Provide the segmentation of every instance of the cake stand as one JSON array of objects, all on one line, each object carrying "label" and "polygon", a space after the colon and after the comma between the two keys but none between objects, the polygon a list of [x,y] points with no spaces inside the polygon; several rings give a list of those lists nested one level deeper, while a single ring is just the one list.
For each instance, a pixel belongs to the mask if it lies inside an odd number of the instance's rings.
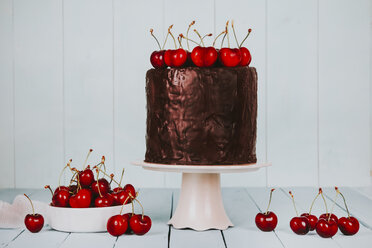
[{"label": "cake stand", "polygon": [[224,230],[233,225],[226,213],[223,204],[220,183],[220,173],[233,173],[252,172],[271,165],[272,164],[266,163],[231,165],[170,165],[142,162],[133,162],[134,165],[142,166],[144,169],[163,172],[175,172],[182,173],[182,181],[181,190],[177,207],[172,217],[167,223],[177,229],[188,228],[200,231],[211,229]]}]

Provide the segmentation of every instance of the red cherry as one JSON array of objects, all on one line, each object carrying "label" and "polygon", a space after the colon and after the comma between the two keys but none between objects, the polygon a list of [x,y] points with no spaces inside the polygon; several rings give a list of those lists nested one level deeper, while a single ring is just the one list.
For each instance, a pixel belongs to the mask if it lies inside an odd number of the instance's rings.
[{"label": "red cherry", "polygon": [[[325,213],[321,215],[320,214],[319,219],[324,219],[328,220],[329,218],[329,213]],[[332,214],[331,215],[330,219],[335,220],[333,221],[337,223],[338,221],[338,217],[336,215]]]},{"label": "red cherry", "polygon": [[227,67],[233,67],[238,66],[241,60],[241,53],[239,49],[237,48],[232,49],[228,48],[221,48],[219,52],[219,58],[222,64],[223,65]]},{"label": "red cherry", "polygon": [[[107,194],[110,190],[110,186],[107,180],[103,178],[102,178],[98,180],[98,184],[96,180],[92,183],[91,188],[94,194],[99,194],[99,192],[103,195]],[[99,184],[99,189],[98,191],[98,186]]]},{"label": "red cherry", "polygon": [[301,215],[301,216],[306,217],[308,219],[310,226],[310,231],[311,231],[315,230],[317,222],[318,222],[318,218],[314,215],[309,215],[309,213],[304,213],[302,214]]},{"label": "red cherry", "polygon": [[268,205],[266,212],[262,213],[258,213],[255,218],[255,222],[257,227],[261,230],[266,232],[271,231],[272,231],[276,228],[278,220],[277,217],[274,212],[268,211],[271,203],[272,198],[272,194],[275,189],[273,189],[275,188],[271,189],[270,194]]},{"label": "red cherry", "polygon": [[355,217],[349,216],[351,217],[341,217],[338,221],[338,227],[343,234],[346,235],[352,235],[356,234],[359,230],[359,222]]},{"label": "red cherry", "polygon": [[340,194],[344,202],[345,207],[348,215],[348,217],[341,217],[338,221],[338,227],[343,234],[346,235],[353,235],[357,233],[359,229],[359,221],[354,217],[350,216],[349,210],[346,203],[346,200],[343,194],[339,191],[338,187],[335,187],[337,194]]},{"label": "red cherry", "polygon": [[80,189],[77,193],[71,196],[69,200],[69,203],[72,208],[86,208],[90,206],[92,198],[92,194],[90,190],[88,189]]},{"label": "red cherry", "polygon": [[164,59],[164,55],[165,51],[163,50],[159,50],[161,51],[155,51],[151,54],[150,59],[150,61],[153,67],[156,68],[165,68],[166,66]]},{"label": "red cherry", "polygon": [[298,234],[299,235],[304,235],[308,233],[310,229],[310,224],[308,218],[303,216],[298,216],[298,211],[297,211],[294,199],[294,197],[291,191],[289,191],[290,197],[291,195],[293,205],[297,215],[297,217],[292,218],[290,222],[290,227],[294,233]]},{"label": "red cherry", "polygon": [[241,60],[239,64],[241,66],[248,66],[250,63],[252,58],[250,53],[248,49],[245,47],[240,47],[241,56]]},{"label": "red cherry", "polygon": [[329,219],[320,218],[316,226],[316,231],[320,237],[327,238],[333,237],[337,232],[338,230],[337,222],[335,222],[332,218],[328,220]]},{"label": "red cherry", "polygon": [[255,218],[255,222],[257,227],[262,231],[263,231],[267,232],[272,231],[276,228],[278,220],[276,214],[270,211],[266,212],[268,213],[258,213]]},{"label": "red cherry", "polygon": [[290,223],[290,227],[294,233],[298,234],[299,235],[304,235],[308,233],[310,229],[310,225],[309,221],[306,217],[302,216],[298,217],[295,217],[291,219]]},{"label": "red cherry", "polygon": [[128,227],[128,223],[126,219],[121,215],[119,214],[120,215],[116,215],[109,218],[107,224],[107,231],[113,236],[120,236],[125,233]]},{"label": "red cherry", "polygon": [[62,189],[58,191],[56,190],[54,194],[53,193],[52,202],[53,206],[60,207],[68,207],[69,203],[69,199],[71,195],[70,194],[68,190]]},{"label": "red cherry", "polygon": [[214,65],[217,60],[218,56],[218,54],[215,48],[213,47],[202,47],[198,46],[194,48],[191,54],[191,58],[194,64],[199,67],[209,67],[213,65]]},{"label": "red cherry", "polygon": [[129,196],[128,192],[123,190],[124,191],[116,192],[118,193],[113,193],[113,197],[115,198],[115,203],[119,205],[123,205],[125,201],[128,201],[124,204],[130,203],[131,202],[130,198],[127,197]]},{"label": "red cherry", "polygon": [[164,60],[166,65],[170,67],[179,67],[183,66],[186,62],[187,58],[187,53],[184,49],[180,48],[179,49],[171,50],[173,49],[166,50],[164,54]]},{"label": "red cherry", "polygon": [[84,170],[80,172],[79,173],[79,178],[80,184],[84,187],[89,187],[94,181],[94,175],[92,171],[89,167],[89,164],[88,167]]},{"label": "red cherry", "polygon": [[36,233],[40,231],[43,227],[44,223],[44,219],[42,215],[37,213],[35,214],[27,214],[24,220],[25,225],[28,230],[33,233]]},{"label": "red cherry", "polygon": [[[131,196],[135,198],[136,196],[136,192],[134,186],[131,184],[126,184],[123,189],[123,190],[127,192],[129,196]],[[130,203],[132,200],[133,199],[129,199],[128,203]]]},{"label": "red cherry", "polygon": [[147,233],[150,229],[152,224],[151,221],[150,217],[143,215],[137,214],[139,215],[135,215],[130,218],[130,222],[129,223],[132,230],[134,234],[139,235],[143,235]]},{"label": "red cherry", "polygon": [[30,201],[32,208],[33,214],[27,214],[25,217],[24,222],[26,227],[30,232],[35,233],[39,232],[43,227],[44,223],[44,219],[42,215],[37,213],[35,213],[33,204],[30,198],[25,194],[23,195]]},{"label": "red cherry", "polygon": [[65,186],[60,186],[56,188],[54,192],[55,195],[58,191],[62,190],[66,190],[69,191],[69,187]]},{"label": "red cherry", "polygon": [[99,196],[97,197],[94,202],[95,207],[108,207],[113,205],[115,200],[113,196],[109,193],[105,194],[107,195]]}]

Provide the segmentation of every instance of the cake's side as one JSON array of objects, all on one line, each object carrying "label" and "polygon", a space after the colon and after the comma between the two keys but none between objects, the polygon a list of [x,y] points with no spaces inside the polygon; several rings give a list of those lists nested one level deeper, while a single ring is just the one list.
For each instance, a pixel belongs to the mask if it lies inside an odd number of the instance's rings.
[{"label": "cake's side", "polygon": [[146,79],[147,109],[147,121],[146,150],[145,161],[153,163],[198,165],[199,164],[235,164],[256,163],[256,157],[255,149],[256,143],[257,95],[257,74],[255,68],[249,67],[221,68],[202,68],[191,67],[179,69],[151,69],[147,72]]}]

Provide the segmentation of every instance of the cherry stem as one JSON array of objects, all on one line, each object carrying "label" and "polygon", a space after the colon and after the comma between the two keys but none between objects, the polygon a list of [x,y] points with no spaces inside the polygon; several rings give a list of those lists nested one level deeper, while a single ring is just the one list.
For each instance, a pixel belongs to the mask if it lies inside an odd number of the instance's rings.
[{"label": "cherry stem", "polygon": [[311,207],[310,205],[309,215],[311,215],[311,212],[314,204],[320,193],[318,191],[318,193],[312,202]]},{"label": "cherry stem", "polygon": [[196,33],[201,41],[202,46],[205,47],[205,45],[201,36],[199,32],[195,29],[193,31]]},{"label": "cherry stem", "polygon": [[61,184],[60,185],[61,178],[65,169],[68,167],[69,167],[71,171],[70,163],[71,165],[72,159],[70,159],[66,166],[63,168],[59,176],[59,181],[58,186],[59,184],[58,188],[60,188],[60,186]]},{"label": "cherry stem", "polygon": [[182,43],[182,37],[178,36],[177,39],[179,43],[180,48],[183,48]]},{"label": "cherry stem", "polygon": [[50,186],[51,185],[47,185],[43,187],[46,189],[50,189],[49,190],[51,193],[53,197],[54,194]]},{"label": "cherry stem", "polygon": [[343,195],[338,189],[336,189],[338,194],[340,194],[342,196],[346,210],[348,214],[348,218],[350,218],[350,213],[346,203],[345,197]]},{"label": "cherry stem", "polygon": [[205,35],[204,35],[201,40],[203,41],[205,39],[203,38],[210,37],[214,34],[210,33]]},{"label": "cherry stem", "polygon": [[271,203],[272,197],[272,192],[276,189],[273,188],[272,190],[271,188],[270,195],[268,206],[266,210],[265,215],[269,214],[268,213],[269,208]]},{"label": "cherry stem", "polygon": [[289,193],[291,197],[295,211],[296,211],[296,215],[298,216],[298,212],[295,204],[294,197],[291,191],[289,191]]},{"label": "cherry stem", "polygon": [[85,169],[85,166],[89,157],[93,150],[94,149],[90,149],[85,160],[83,165],[83,169]]},{"label": "cherry stem", "polygon": [[101,198],[102,196],[102,195],[100,191],[99,180],[99,174],[100,170],[97,168],[96,167],[97,179],[97,186],[98,192],[100,196]]},{"label": "cherry stem", "polygon": [[101,172],[106,176],[112,179],[112,181],[114,181],[119,187],[120,185],[113,177],[113,175],[109,175],[104,171],[102,171],[102,169],[97,167],[97,169]]},{"label": "cherry stem", "polygon": [[151,27],[150,32],[151,36],[155,39],[158,45],[160,50],[162,50],[162,49],[158,40],[153,33],[153,29]]},{"label": "cherry stem", "polygon": [[320,189],[320,193],[324,202],[326,210],[326,214],[328,214],[328,209],[326,201],[323,194],[322,189]]},{"label": "cherry stem", "polygon": [[181,32],[180,37],[187,40],[188,41],[190,41],[196,44],[196,45],[200,45],[200,43],[197,43],[197,42],[193,40],[188,38],[189,37],[185,37]]},{"label": "cherry stem", "polygon": [[331,211],[330,212],[332,213],[334,209],[335,204],[336,206],[336,202],[339,192],[339,190],[338,192],[336,188],[336,194],[334,199],[333,200],[333,204],[331,208]]},{"label": "cherry stem", "polygon": [[69,186],[71,186],[71,185],[74,181],[74,179],[77,174],[77,172],[74,172],[74,173],[70,180]]},{"label": "cherry stem", "polygon": [[243,40],[239,46],[239,49],[241,47],[250,34],[252,30],[253,29],[248,29],[248,32],[246,36]]},{"label": "cherry stem", "polygon": [[76,173],[77,181],[77,186],[78,192],[81,188],[82,190],[82,187],[80,183],[79,175],[79,171],[75,168],[73,168]]},{"label": "cherry stem", "polygon": [[217,40],[221,35],[227,33],[224,31],[222,32],[218,35],[216,36],[213,42],[213,47],[214,47]]},{"label": "cherry stem", "polygon": [[173,26],[172,24],[168,29],[169,36],[170,34],[174,42],[175,48],[176,50],[177,48],[177,44],[175,38],[172,33],[171,30]]},{"label": "cherry stem", "polygon": [[231,24],[234,36],[238,47],[240,48],[239,45],[236,34],[234,26],[234,21],[232,20]]},{"label": "cherry stem", "polygon": [[[195,21],[193,21],[189,24],[186,35],[188,38],[189,31],[192,25],[193,26],[195,23]],[[187,38],[187,46],[188,50],[190,50],[189,45],[189,41]]]},{"label": "cherry stem", "polygon": [[227,36],[228,46],[230,49],[230,43],[228,29],[228,23],[227,21],[226,32]]},{"label": "cherry stem", "polygon": [[120,216],[122,213],[124,205],[126,205],[127,201],[130,197],[131,196],[128,196],[123,203],[120,211]]},{"label": "cherry stem", "polygon": [[229,21],[227,21],[226,24],[225,29],[225,33],[221,42],[221,48],[222,48],[224,41],[226,37],[227,35],[228,37],[228,27]]},{"label": "cherry stem", "polygon": [[30,198],[25,194],[24,195],[30,202],[32,207],[33,215],[35,215],[34,206]]},{"label": "cherry stem", "polygon": [[136,200],[137,202],[141,207],[142,211],[142,221],[144,218],[144,209],[142,205],[138,199],[136,198],[134,198],[135,202]]},{"label": "cherry stem", "polygon": [[[162,47],[161,50],[164,50],[164,48],[166,44],[169,34],[169,33],[168,31]],[[172,25],[169,27],[170,28],[174,25]],[[168,29],[168,30],[169,30],[170,29]]]},{"label": "cherry stem", "polygon": [[122,179],[123,179],[124,171],[125,170],[123,167],[122,171],[119,183],[119,187],[121,187]]}]

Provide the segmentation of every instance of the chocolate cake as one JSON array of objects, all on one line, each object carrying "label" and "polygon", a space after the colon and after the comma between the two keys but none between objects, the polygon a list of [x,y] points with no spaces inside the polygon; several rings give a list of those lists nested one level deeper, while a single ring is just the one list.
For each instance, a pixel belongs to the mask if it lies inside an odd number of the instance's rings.
[{"label": "chocolate cake", "polygon": [[151,69],[147,71],[146,78],[147,110],[147,129],[145,162],[168,164],[201,165],[216,165],[256,163],[256,157],[255,147],[256,143],[257,95],[257,73],[255,68],[245,66],[243,67],[223,67],[201,68],[196,67],[161,69]]}]

